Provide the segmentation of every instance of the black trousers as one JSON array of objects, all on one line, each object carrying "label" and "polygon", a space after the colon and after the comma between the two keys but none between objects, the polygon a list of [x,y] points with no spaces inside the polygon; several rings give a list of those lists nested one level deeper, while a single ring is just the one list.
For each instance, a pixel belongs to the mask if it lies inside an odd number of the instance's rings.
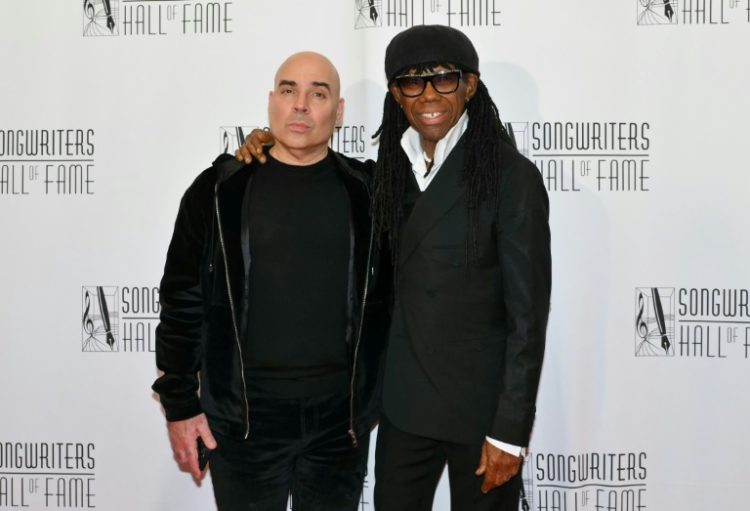
[{"label": "black trousers", "polygon": [[349,416],[348,397],[343,394],[332,397],[288,400],[254,399],[250,402],[250,435],[246,441],[238,440],[221,435],[216,436],[218,447],[211,455],[209,465],[218,511],[284,511],[290,494],[294,511],[353,511],[357,509],[367,468],[367,456],[369,448],[369,433],[359,438],[358,448],[354,448],[347,433]]},{"label": "black trousers", "polygon": [[374,503],[377,511],[431,511],[436,488],[446,463],[448,467],[452,511],[518,511],[522,479],[520,473],[513,477],[508,483],[485,494],[480,493],[483,478],[473,474],[479,465],[482,443],[471,445],[432,439],[405,432],[392,425],[387,418],[381,415],[376,447]]}]

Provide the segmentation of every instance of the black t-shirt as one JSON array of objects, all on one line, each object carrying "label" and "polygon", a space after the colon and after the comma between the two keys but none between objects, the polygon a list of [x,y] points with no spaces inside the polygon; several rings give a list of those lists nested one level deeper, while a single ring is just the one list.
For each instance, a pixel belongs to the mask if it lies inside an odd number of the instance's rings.
[{"label": "black t-shirt", "polygon": [[345,391],[348,381],[348,352],[346,343],[348,270],[350,250],[349,206],[347,192],[337,173],[333,159],[330,153],[324,160],[310,166],[293,166],[282,163],[271,157],[265,165],[259,165],[253,176],[249,196],[250,272],[248,332],[249,337],[246,361],[248,389],[251,395],[268,397],[295,398]]}]

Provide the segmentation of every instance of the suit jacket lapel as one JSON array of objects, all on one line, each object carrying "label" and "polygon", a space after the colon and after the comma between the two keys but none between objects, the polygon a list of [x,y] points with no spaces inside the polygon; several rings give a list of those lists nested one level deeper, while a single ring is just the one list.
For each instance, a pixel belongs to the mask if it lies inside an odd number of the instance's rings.
[{"label": "suit jacket lapel", "polygon": [[459,199],[463,194],[464,188],[461,182],[461,173],[464,163],[464,137],[462,137],[456,146],[451,152],[436,176],[417,201],[401,232],[398,262],[401,267],[405,263],[424,237],[435,224]]}]

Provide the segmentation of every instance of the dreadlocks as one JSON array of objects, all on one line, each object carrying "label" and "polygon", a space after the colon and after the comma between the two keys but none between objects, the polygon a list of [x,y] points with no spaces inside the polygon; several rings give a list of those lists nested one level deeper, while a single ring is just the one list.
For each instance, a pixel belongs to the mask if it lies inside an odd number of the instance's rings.
[{"label": "dreadlocks", "polygon": [[[467,261],[476,259],[478,250],[477,245],[480,206],[485,204],[496,212],[498,207],[498,188],[502,156],[499,140],[504,140],[515,148],[515,144],[500,120],[499,112],[483,82],[478,80],[476,94],[466,105],[469,121],[465,137],[465,160],[461,181],[466,185],[469,227],[466,248]],[[379,146],[375,174],[375,186],[372,204],[377,240],[384,234],[388,236],[393,264],[397,264],[396,258],[403,215],[402,202],[407,177],[411,171],[411,163],[400,145],[402,135],[409,126],[406,116],[389,91],[385,97],[382,123],[372,138],[379,137]],[[416,73],[421,73],[438,65],[425,64],[417,67]],[[441,64],[453,68],[449,64]]]}]

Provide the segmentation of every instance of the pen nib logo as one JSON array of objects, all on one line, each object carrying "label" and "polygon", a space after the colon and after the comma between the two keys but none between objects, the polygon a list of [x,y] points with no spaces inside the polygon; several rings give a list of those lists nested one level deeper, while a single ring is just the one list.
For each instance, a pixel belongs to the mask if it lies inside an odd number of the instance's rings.
[{"label": "pen nib logo", "polygon": [[119,0],[83,0],[83,36],[96,36],[117,35],[117,25],[116,21],[119,13]]},{"label": "pen nib logo", "polygon": [[117,340],[117,328],[119,324],[119,318],[117,312],[117,287],[110,287],[97,286],[95,287],[83,287],[83,302],[82,325],[83,335],[82,352],[114,352],[119,351],[119,344]]},{"label": "pen nib logo", "polygon": [[675,12],[679,0],[638,0],[638,12],[637,25],[660,25],[677,24],[677,19]]},{"label": "pen nib logo", "polygon": [[636,356],[674,356],[673,340],[674,336],[674,288],[658,288],[636,288],[636,341],[635,352]]},{"label": "pen nib logo", "polygon": [[355,0],[356,10],[356,15],[355,28],[358,29],[382,26],[381,12],[382,8],[382,0]]}]

